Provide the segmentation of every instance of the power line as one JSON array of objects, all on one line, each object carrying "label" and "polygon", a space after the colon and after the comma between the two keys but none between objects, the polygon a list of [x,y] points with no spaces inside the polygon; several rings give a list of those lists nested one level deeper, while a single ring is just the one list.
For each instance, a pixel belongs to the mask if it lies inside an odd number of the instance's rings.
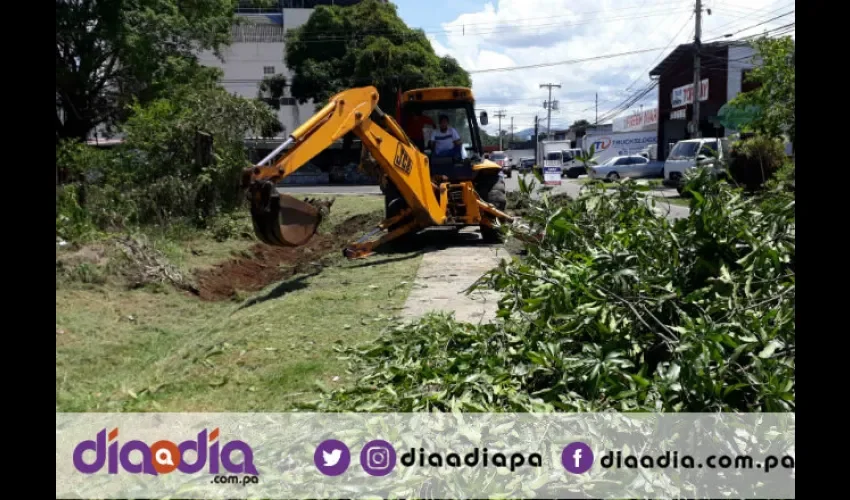
[{"label": "power line", "polygon": [[579,59],[568,60],[556,62],[522,66],[518,66],[467,71],[470,74],[477,74],[493,72],[507,71],[564,65],[575,64],[598,60],[608,59],[636,54],[662,50],[664,47],[658,47],[654,48],[642,49],[637,50]]},{"label": "power line", "polygon": [[[618,115],[622,111],[626,110],[648,94],[657,84],[648,88],[637,91],[634,95],[635,97],[628,98],[619,105],[604,113],[602,120],[603,122]],[[792,14],[795,11],[793,10],[763,21],[757,24],[741,29],[734,34],[736,34],[770,22],[785,16]]]},{"label": "power line", "polygon": [[[762,21],[777,12],[781,11],[794,5],[793,2],[770,9],[774,6],[768,6],[759,10],[765,11],[760,14],[752,16],[751,20],[755,20]],[[714,33],[722,33],[718,36],[712,35],[706,35],[706,38],[711,39],[721,38],[725,36],[724,31],[735,25],[740,26],[742,21],[737,20],[714,27],[711,31]]]},{"label": "power line", "polygon": [[[760,8],[752,12],[750,19],[758,19],[760,20],[775,13],[791,6],[793,2],[779,6],[771,5]],[[726,28],[740,23],[740,19],[722,24],[713,29],[717,31],[725,30]]]},{"label": "power line", "polygon": [[691,18],[695,14],[691,13],[685,21],[682,26],[670,40],[666,46],[662,49],[662,53],[657,56],[643,72],[625,89],[627,90],[631,89],[642,77],[644,73],[648,73],[652,68],[658,59],[670,46],[676,39],[685,27],[689,26],[689,22]]},{"label": "power line", "polygon": [[795,13],[795,10],[792,10],[759,23],[739,30],[733,33],[727,35],[723,35],[706,41],[717,40],[723,38],[727,38],[733,36],[742,32],[747,31],[756,27],[761,26],[775,20]]}]

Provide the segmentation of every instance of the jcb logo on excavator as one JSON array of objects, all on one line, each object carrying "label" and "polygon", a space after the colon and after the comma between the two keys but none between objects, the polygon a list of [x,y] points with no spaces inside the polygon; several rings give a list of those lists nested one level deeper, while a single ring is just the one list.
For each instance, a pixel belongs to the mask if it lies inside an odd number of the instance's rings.
[{"label": "jcb logo on excavator", "polygon": [[394,160],[394,165],[401,170],[406,174],[409,175],[412,167],[412,161],[410,157],[403,147],[401,143],[398,143],[397,149]]}]

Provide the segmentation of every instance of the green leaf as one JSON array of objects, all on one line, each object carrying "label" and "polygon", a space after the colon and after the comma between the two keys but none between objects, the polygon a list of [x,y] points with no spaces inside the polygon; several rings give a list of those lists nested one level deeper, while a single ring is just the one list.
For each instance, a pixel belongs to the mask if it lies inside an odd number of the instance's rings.
[{"label": "green leaf", "polygon": [[763,359],[771,357],[778,348],[782,347],[782,343],[772,339],[758,355],[758,357]]}]

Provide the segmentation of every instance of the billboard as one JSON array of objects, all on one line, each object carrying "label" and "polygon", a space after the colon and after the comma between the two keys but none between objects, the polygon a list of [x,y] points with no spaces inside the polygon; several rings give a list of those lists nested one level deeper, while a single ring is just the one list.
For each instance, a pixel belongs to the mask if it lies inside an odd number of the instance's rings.
[{"label": "billboard", "polygon": [[[689,84],[673,89],[671,95],[671,107],[674,108],[694,103],[693,97],[694,89],[694,84]],[[704,101],[708,99],[709,87],[709,79],[703,79],[700,83],[700,89],[699,100]]]},{"label": "billboard", "polygon": [[613,132],[627,132],[649,130],[655,130],[658,122],[658,109],[654,108],[649,110],[618,118],[613,121]]},{"label": "billboard", "polygon": [[588,150],[592,145],[594,148],[594,155],[598,165],[615,156],[620,156],[636,154],[643,150],[649,146],[657,143],[657,132],[653,131],[629,132],[602,134],[589,134],[584,138],[583,145],[583,150]]}]

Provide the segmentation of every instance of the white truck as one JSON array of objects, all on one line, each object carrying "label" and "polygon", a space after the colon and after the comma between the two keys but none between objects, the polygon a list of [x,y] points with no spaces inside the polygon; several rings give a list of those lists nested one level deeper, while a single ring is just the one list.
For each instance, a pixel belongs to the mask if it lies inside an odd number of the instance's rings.
[{"label": "white truck", "polygon": [[559,168],[562,175],[572,178],[578,177],[584,171],[583,166],[574,158],[581,150],[577,148],[573,148],[570,141],[545,141],[540,144],[542,150],[540,156],[543,160],[543,167]]},{"label": "white truck", "polygon": [[729,156],[729,143],[728,138],[699,138],[678,141],[672,149],[664,164],[663,177],[663,184],[669,186],[675,186],[680,194],[684,191],[682,183],[686,172],[697,167],[711,166],[717,175],[725,175],[725,169],[724,165]]},{"label": "white truck", "polygon": [[613,157],[618,156],[637,155],[651,146],[657,144],[657,132],[653,130],[649,131],[627,132],[621,132],[598,134],[591,133],[583,137],[581,149],[587,152],[592,144],[595,148],[595,159],[597,164],[601,164]]}]

